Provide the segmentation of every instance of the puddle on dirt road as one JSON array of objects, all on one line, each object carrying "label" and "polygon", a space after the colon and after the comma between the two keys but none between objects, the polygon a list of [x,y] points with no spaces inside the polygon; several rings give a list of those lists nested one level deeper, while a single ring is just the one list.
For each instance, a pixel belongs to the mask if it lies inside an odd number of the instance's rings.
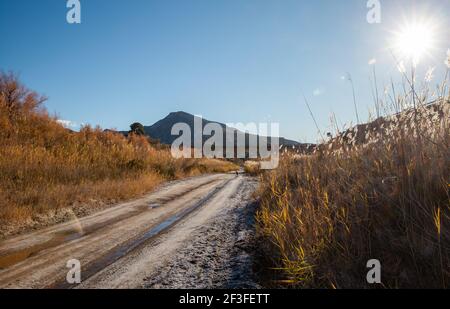
[{"label": "puddle on dirt road", "polygon": [[3,252],[0,252],[0,270],[2,270],[24,261],[29,258],[34,256],[41,252],[78,239],[93,233],[107,226],[109,226],[115,223],[141,214],[144,212],[150,210],[146,207],[142,207],[121,216],[107,220],[89,227],[65,230],[61,232],[55,233],[51,239],[45,242],[30,246],[23,249]]},{"label": "puddle on dirt road", "polygon": [[151,209],[154,209],[162,207],[160,206],[162,205],[155,203],[151,203],[151,205],[150,203],[148,207]]},{"label": "puddle on dirt road", "polygon": [[2,270],[21,262],[35,255],[43,250],[58,246],[63,243],[75,240],[83,236],[84,234],[77,231],[72,231],[68,230],[61,233],[57,234],[51,239],[49,241],[12,252],[0,255],[0,270]]}]

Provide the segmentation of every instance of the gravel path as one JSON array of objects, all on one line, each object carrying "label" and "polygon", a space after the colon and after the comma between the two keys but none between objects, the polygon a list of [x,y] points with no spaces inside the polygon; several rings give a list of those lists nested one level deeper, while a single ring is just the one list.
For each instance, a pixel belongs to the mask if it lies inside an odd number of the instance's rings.
[{"label": "gravel path", "polygon": [[251,194],[255,188],[256,182],[248,179],[238,189],[219,212],[204,226],[200,227],[191,234],[186,245],[179,249],[173,257],[158,269],[157,273],[145,279],[144,288],[259,288],[252,271],[253,261],[254,214],[257,204],[251,202]]}]

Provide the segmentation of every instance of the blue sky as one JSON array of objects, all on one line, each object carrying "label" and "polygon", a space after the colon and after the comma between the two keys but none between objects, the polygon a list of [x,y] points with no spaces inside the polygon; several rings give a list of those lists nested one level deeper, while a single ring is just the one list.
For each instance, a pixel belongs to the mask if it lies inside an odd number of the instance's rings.
[{"label": "blue sky", "polygon": [[330,113],[334,112],[340,122],[347,123],[355,119],[350,85],[340,78],[350,71],[355,83],[358,106],[363,119],[367,118],[367,108],[373,104],[369,78],[372,68],[367,64],[370,59],[377,58],[376,68],[381,85],[398,76],[393,59],[386,47],[388,41],[403,19],[416,15],[432,18],[438,24],[435,48],[430,56],[422,61],[421,68],[436,67],[436,79],[444,75],[444,56],[450,45],[450,0],[382,0],[382,23],[373,25],[366,22],[367,0],[317,0],[313,1],[281,0],[82,0],[82,25],[69,25],[66,21],[66,0],[0,0],[0,69],[16,72],[27,86],[48,96],[47,109],[62,119],[109,128],[126,129],[134,120],[149,125],[173,111],[181,110],[223,122],[252,122],[273,121],[280,122],[281,135],[300,141],[316,141],[317,131],[302,98],[302,92],[309,98],[312,109],[322,130],[326,131],[329,126]]}]

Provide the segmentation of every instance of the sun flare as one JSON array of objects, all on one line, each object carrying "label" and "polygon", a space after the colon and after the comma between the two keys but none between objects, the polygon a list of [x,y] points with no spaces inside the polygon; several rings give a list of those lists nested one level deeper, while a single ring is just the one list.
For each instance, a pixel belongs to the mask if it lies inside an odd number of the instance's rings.
[{"label": "sun flare", "polygon": [[403,25],[398,32],[395,32],[393,47],[396,53],[402,60],[411,61],[416,64],[426,55],[430,53],[435,44],[435,28],[432,24],[424,22],[411,22]]}]

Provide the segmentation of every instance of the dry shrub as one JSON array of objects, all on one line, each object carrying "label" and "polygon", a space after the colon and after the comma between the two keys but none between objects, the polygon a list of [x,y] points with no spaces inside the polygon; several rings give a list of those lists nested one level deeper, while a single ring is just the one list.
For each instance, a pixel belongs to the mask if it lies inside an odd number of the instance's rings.
[{"label": "dry shrub", "polygon": [[182,161],[181,171],[182,169],[187,175],[194,176],[206,173],[227,173],[238,170],[240,168],[232,162],[223,160],[215,159],[187,159]]},{"label": "dry shrub", "polygon": [[260,162],[254,161],[246,161],[244,165],[244,172],[251,176],[257,176],[261,174],[261,167]]}]

